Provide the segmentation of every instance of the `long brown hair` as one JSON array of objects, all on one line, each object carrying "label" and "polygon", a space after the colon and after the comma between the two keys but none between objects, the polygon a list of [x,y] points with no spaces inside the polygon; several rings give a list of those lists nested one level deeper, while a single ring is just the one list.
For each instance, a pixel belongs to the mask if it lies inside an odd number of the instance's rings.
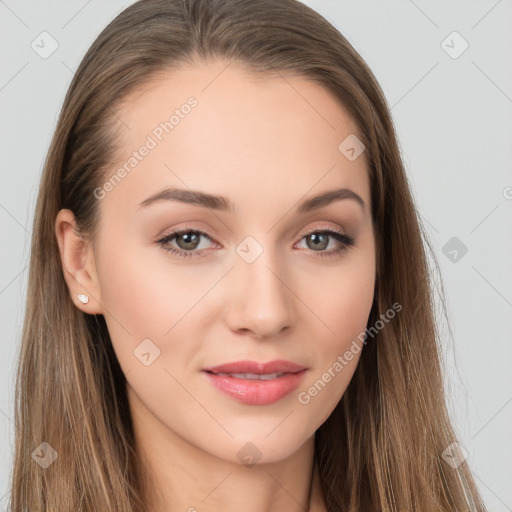
[{"label": "long brown hair", "polygon": [[[315,434],[315,454],[325,501],[329,512],[478,511],[485,510],[466,461],[454,469],[443,460],[442,453],[456,439],[445,403],[433,293],[426,248],[430,248],[406,178],[389,109],[375,77],[348,41],[318,13],[296,0],[140,0],[123,11],[100,34],[82,60],[67,93],[43,171],[34,220],[26,309],[16,384],[16,434],[11,496],[11,511],[101,511],[132,512],[145,510],[146,496],[125,390],[126,380],[114,354],[103,315],[86,315],[73,305],[64,277],[53,223],[60,208],[72,209],[81,233],[93,240],[98,224],[98,202],[93,191],[102,183],[121,141],[116,106],[159,73],[212,57],[244,64],[251,71],[263,76],[296,75],[312,80],[335,96],[357,122],[369,165],[373,222],[377,249],[377,278],[369,325],[374,325],[396,301],[403,310],[366,344],[351,383],[336,408]],[[50,446],[58,457],[46,470],[32,460],[34,450],[51,453]]]}]

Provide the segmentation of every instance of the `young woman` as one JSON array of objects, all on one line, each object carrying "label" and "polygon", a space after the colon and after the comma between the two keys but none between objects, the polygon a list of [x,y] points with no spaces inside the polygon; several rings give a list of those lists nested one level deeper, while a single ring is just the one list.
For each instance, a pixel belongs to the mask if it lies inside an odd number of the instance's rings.
[{"label": "young woman", "polygon": [[12,512],[25,511],[258,511],[485,511],[465,458],[459,453],[445,403],[425,239],[412,199],[386,100],[370,69],[342,35],[315,11],[294,0],[146,0],[131,5],[106,27],[87,52],[67,93],[43,172],[34,223],[27,306],[17,380],[17,431],[11,502]]}]

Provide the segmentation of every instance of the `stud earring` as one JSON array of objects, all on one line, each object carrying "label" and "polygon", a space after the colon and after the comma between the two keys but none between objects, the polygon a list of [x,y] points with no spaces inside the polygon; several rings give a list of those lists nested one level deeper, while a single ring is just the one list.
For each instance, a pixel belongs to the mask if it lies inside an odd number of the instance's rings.
[{"label": "stud earring", "polygon": [[80,294],[77,295],[77,296],[80,301],[84,304],[87,304],[89,299],[88,295]]}]

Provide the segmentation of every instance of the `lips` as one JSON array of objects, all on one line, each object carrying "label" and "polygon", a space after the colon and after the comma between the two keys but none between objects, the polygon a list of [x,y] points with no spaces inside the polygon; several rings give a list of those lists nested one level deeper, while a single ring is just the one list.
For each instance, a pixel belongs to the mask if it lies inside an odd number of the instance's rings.
[{"label": "lips", "polygon": [[288,361],[277,360],[266,363],[260,363],[253,361],[241,361],[210,367],[203,370],[210,383],[218,390],[239,402],[250,405],[266,405],[276,402],[288,395],[297,388],[304,376],[307,368]]}]

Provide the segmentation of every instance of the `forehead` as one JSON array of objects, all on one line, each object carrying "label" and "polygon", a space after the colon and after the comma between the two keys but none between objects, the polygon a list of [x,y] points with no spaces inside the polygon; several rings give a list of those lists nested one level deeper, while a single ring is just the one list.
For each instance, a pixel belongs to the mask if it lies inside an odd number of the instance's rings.
[{"label": "forehead", "polygon": [[160,73],[124,99],[118,110],[122,146],[110,173],[124,165],[123,180],[110,195],[112,200],[124,194],[124,203],[138,203],[163,185],[178,186],[232,197],[233,202],[263,203],[266,198],[272,204],[287,197],[299,198],[335,186],[348,186],[369,201],[369,179],[364,151],[356,160],[350,160],[342,150],[344,141],[358,136],[360,130],[340,101],[319,85],[306,78],[283,73],[267,76],[256,75],[237,63],[222,61],[212,61],[207,63],[184,65],[180,68]]}]

